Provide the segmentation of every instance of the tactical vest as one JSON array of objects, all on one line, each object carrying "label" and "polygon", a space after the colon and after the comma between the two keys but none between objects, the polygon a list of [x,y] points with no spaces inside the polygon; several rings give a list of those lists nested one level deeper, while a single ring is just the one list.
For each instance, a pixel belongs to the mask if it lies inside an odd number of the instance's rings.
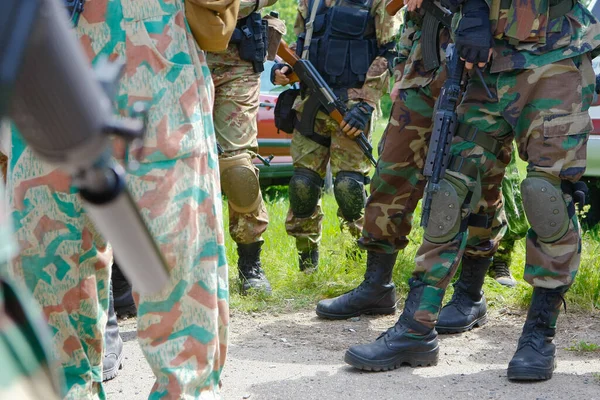
[{"label": "tactical vest", "polygon": [[[357,88],[362,86],[366,78],[366,74],[371,64],[378,54],[378,50],[374,19],[371,15],[371,11],[373,0],[338,0],[334,6],[328,8],[325,4],[325,0],[310,0],[308,5],[309,15],[314,1],[320,1],[314,23],[314,30],[309,49],[309,59],[332,89],[349,88]],[[305,32],[299,35],[296,49],[298,56],[301,56],[304,46]]]}]

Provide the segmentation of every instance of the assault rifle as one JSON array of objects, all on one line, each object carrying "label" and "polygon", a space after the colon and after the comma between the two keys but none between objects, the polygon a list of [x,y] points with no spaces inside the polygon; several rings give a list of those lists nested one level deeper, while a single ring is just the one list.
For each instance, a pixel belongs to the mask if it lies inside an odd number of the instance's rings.
[{"label": "assault rifle", "polygon": [[[308,117],[312,119],[310,126],[314,126],[314,120],[319,108],[323,108],[338,124],[342,123],[344,116],[348,111],[346,106],[335,94],[308,59],[300,59],[282,39],[276,54],[293,68],[293,73],[287,77],[293,82],[298,80],[309,89],[312,90],[310,96],[304,107],[303,114],[303,118]],[[373,166],[377,165],[372,153],[373,148],[362,131],[356,139],[356,142],[365,156],[369,159]]]},{"label": "assault rifle", "polygon": [[444,176],[450,157],[450,146],[458,125],[456,111],[461,93],[461,82],[465,64],[449,44],[447,51],[447,61],[446,65],[448,73],[447,78],[442,87],[434,109],[433,126],[429,147],[424,167],[423,174],[428,180],[424,196],[424,204],[422,210],[421,227],[427,227],[432,205],[432,197],[440,188],[439,182]]}]

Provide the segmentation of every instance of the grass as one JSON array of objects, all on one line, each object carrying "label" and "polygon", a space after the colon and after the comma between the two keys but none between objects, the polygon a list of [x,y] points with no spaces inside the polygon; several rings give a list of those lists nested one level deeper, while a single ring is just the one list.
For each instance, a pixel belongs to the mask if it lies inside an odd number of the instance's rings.
[{"label": "grass", "polygon": [[[267,297],[257,294],[240,296],[237,269],[237,256],[235,244],[227,234],[226,241],[227,255],[230,266],[231,309],[247,312],[257,312],[262,311],[276,313],[314,307],[320,299],[336,296],[354,288],[362,281],[366,260],[366,253],[353,251],[356,247],[355,242],[349,233],[340,231],[340,225],[336,215],[337,205],[332,195],[326,193],[323,198],[323,207],[325,214],[320,251],[320,265],[318,271],[308,275],[299,271],[294,240],[286,234],[284,223],[288,207],[287,187],[271,187],[263,192],[266,201],[270,223],[264,236],[265,242],[261,259],[268,278],[273,288],[273,296]],[[581,266],[576,280],[566,298],[570,311],[576,310],[585,311],[600,308],[600,257],[600,229],[597,228],[584,234]],[[519,282],[515,289],[506,288],[487,277],[484,289],[491,308],[527,308],[531,294],[531,287],[522,280],[525,254],[525,241],[521,240],[516,244],[513,257],[512,273]],[[414,229],[409,237],[410,244],[398,257],[393,277],[400,296],[404,296],[409,288],[407,282],[414,267],[414,256],[421,242],[423,230],[419,227],[420,204],[415,213]],[[379,121],[374,135],[373,144],[378,143],[386,121]],[[225,217],[227,222],[227,208],[224,203]],[[452,292],[451,285],[446,296],[450,296]]]},{"label": "grass", "polygon": [[590,343],[583,341],[582,341],[574,343],[572,346],[566,348],[566,350],[574,352],[599,352],[600,350],[600,345],[594,343]]}]

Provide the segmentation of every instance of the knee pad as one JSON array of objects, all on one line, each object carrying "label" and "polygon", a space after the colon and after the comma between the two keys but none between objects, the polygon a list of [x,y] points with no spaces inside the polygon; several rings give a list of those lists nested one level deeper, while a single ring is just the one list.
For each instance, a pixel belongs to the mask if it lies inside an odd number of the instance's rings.
[{"label": "knee pad", "polygon": [[424,235],[427,240],[433,243],[445,243],[451,240],[461,231],[462,223],[462,207],[469,194],[469,190],[466,185],[459,180],[451,176],[447,175],[440,182],[440,187],[438,191],[433,194],[431,210],[429,220]]},{"label": "knee pad", "polygon": [[557,241],[565,235],[569,226],[569,217],[567,207],[563,197],[563,193],[560,179],[544,172],[530,172],[521,184],[521,190],[524,210],[527,218],[533,230],[537,235],[540,241],[550,243]]},{"label": "knee pad", "polygon": [[357,220],[361,217],[366,202],[365,181],[365,176],[358,172],[344,171],[340,171],[336,176],[334,183],[334,195],[341,212],[343,216],[347,221],[352,222]]},{"label": "knee pad", "polygon": [[317,172],[304,168],[295,168],[294,173],[289,184],[289,193],[290,207],[295,217],[302,218],[306,218],[310,216],[315,212],[321,193],[324,182]]},{"label": "knee pad", "polygon": [[256,171],[256,167],[252,164],[250,154],[244,153],[233,156],[219,159],[219,163],[222,191],[226,194],[230,207],[237,212],[245,214],[253,212],[257,210],[261,200],[261,195],[258,175]]}]

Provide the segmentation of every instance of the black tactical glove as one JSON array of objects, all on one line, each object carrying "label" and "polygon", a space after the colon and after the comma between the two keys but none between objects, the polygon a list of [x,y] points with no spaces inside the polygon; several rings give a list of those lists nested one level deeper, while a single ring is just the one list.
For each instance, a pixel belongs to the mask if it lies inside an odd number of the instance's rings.
[{"label": "black tactical glove", "polygon": [[489,22],[489,8],[485,0],[466,0],[462,6],[462,16],[456,30],[455,45],[459,56],[469,63],[487,63],[489,55],[489,51],[493,43],[490,20]]},{"label": "black tactical glove", "polygon": [[275,71],[280,70],[284,67],[289,67],[288,71],[286,75],[291,73],[292,71],[292,67],[285,63],[276,63],[272,66],[270,74],[270,80],[272,84],[276,85],[275,80]]},{"label": "black tactical glove", "polygon": [[375,109],[366,102],[362,101],[355,105],[346,113],[344,117],[344,121],[352,128],[356,128],[361,131],[363,131],[370,120],[372,114]]}]

